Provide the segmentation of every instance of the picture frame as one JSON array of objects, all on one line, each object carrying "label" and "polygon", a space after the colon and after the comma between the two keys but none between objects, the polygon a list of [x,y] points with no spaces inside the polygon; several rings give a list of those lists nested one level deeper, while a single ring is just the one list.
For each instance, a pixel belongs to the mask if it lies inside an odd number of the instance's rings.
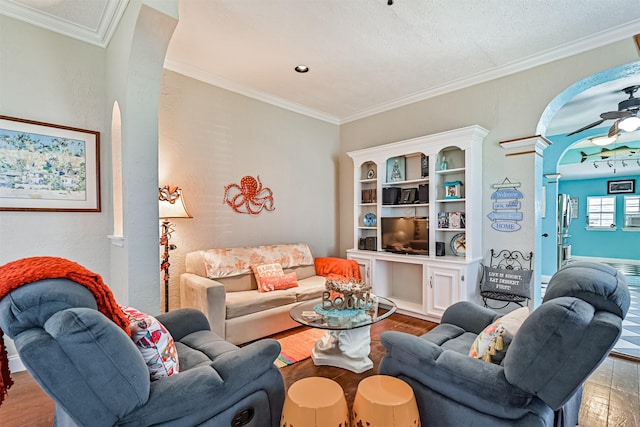
[{"label": "picture frame", "polygon": [[0,115],[0,211],[88,212],[101,212],[100,183],[100,132],[54,124]]},{"label": "picture frame", "polygon": [[425,178],[429,176],[429,157],[423,153],[421,153],[421,178]]},{"label": "picture frame", "polygon": [[629,193],[635,193],[635,179],[628,179],[625,180],[608,181],[607,194]]},{"label": "picture frame", "polygon": [[402,189],[401,192],[400,200],[399,200],[398,204],[412,204],[416,202],[417,196],[417,192],[418,192],[416,188],[410,188],[406,189]]},{"label": "picture frame", "polygon": [[397,156],[399,157],[388,158],[386,166],[387,182],[397,182],[406,180],[405,167],[406,169],[406,158],[403,156]]}]

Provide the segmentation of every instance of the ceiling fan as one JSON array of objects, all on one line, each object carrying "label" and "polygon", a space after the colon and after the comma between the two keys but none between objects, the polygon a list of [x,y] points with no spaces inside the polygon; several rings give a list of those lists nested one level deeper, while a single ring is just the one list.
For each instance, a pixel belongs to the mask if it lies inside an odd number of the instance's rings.
[{"label": "ceiling fan", "polygon": [[609,130],[608,136],[612,137],[618,134],[620,130],[633,131],[640,127],[640,118],[637,116],[640,109],[640,98],[634,97],[634,93],[640,88],[640,85],[635,85],[623,89],[622,92],[628,94],[629,98],[618,103],[618,110],[605,112],[600,115],[600,119],[568,134],[570,136],[599,125],[607,120],[616,120]]}]

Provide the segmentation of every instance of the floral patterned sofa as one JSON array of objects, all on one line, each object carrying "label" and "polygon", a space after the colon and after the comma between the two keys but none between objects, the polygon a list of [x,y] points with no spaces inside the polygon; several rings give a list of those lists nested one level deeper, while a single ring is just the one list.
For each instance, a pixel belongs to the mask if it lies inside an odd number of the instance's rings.
[{"label": "floral patterned sofa", "polygon": [[[186,257],[186,272],[181,275],[180,282],[181,307],[195,308],[203,312],[207,317],[213,331],[233,344],[241,344],[298,326],[289,316],[289,311],[294,304],[302,301],[320,297],[325,288],[326,279],[316,273],[315,261],[308,244],[297,244],[286,244],[200,250],[188,253]],[[293,276],[297,286],[267,291],[260,291],[254,270],[256,266],[280,264],[285,276]]]}]

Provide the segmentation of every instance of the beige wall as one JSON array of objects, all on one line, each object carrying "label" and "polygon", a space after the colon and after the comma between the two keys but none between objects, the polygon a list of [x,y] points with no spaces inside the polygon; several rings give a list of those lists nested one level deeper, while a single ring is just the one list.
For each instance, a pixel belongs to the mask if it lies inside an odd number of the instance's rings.
[{"label": "beige wall", "polygon": [[[100,48],[0,15],[0,114],[43,122],[104,132],[105,66],[105,50]],[[107,240],[110,204],[108,196],[109,164],[102,164],[102,213],[20,212],[0,212],[0,264],[24,257],[50,255],[70,258],[103,275],[108,281],[109,263]],[[100,154],[102,159],[109,151],[109,141],[102,139]]]},{"label": "beige wall", "polygon": [[[515,249],[535,252],[540,237],[536,231],[536,207],[535,198],[540,176],[537,181],[535,155],[504,157],[508,152],[499,146],[499,142],[534,135],[544,109],[557,95],[576,82],[598,72],[617,66],[637,61],[639,56],[632,38],[515,74],[345,124],[340,127],[341,154],[340,161],[340,249],[342,253],[353,246],[353,162],[344,154],[349,151],[477,124],[489,130],[483,146],[483,175],[476,178],[483,181],[483,219],[482,230],[484,259],[492,248]],[[490,220],[485,217],[491,210],[490,194],[495,190],[490,185],[501,181],[506,177],[523,183],[523,204],[524,218],[521,231],[511,233],[498,232],[492,229]]]},{"label": "beige wall", "polygon": [[[170,308],[179,307],[179,274],[184,271],[184,257],[188,251],[220,247],[298,242],[308,242],[316,256],[337,255],[338,170],[339,136],[338,126],[280,108],[165,70],[161,91],[159,173],[160,185],[180,185],[193,219],[176,219],[172,242],[178,247],[170,253],[171,271]],[[258,176],[264,186],[272,190],[276,210],[255,215],[239,214],[223,203],[224,187],[232,183],[239,184],[242,176]]]}]

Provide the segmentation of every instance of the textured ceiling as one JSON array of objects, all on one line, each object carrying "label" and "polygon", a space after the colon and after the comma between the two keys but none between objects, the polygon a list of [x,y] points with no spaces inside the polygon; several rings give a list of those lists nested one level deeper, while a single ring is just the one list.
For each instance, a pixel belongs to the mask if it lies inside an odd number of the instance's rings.
[{"label": "textured ceiling", "polygon": [[[314,117],[339,124],[503,76],[640,34],[640,0],[455,0],[395,0],[391,7],[386,0],[180,0],[180,21],[169,44],[165,67],[212,84]],[[0,13],[103,47],[107,45],[129,0],[0,0]],[[546,135],[567,133],[598,119],[600,113],[617,109],[617,103],[626,97],[620,89],[640,82],[639,76],[590,88],[569,102],[554,116]],[[311,68],[307,74],[295,73],[294,66],[304,64]],[[605,131],[611,123],[602,124]]]},{"label": "textured ceiling", "polygon": [[[396,0],[390,7],[385,0],[180,0],[180,21],[169,45],[165,66],[170,69],[231,90],[334,123],[342,123],[515,72],[632,36],[640,30],[640,0],[484,0]],[[19,19],[101,46],[106,46],[129,0],[0,0],[0,13]],[[292,70],[298,63],[310,66],[310,72],[302,75]],[[571,124],[564,121],[551,129],[571,128]],[[599,113],[594,110],[590,116],[597,118]]]},{"label": "textured ceiling", "polygon": [[[169,46],[166,67],[236,91],[304,110],[311,115],[340,123],[514,72],[631,36],[640,29],[640,0],[538,0],[488,1],[396,0],[391,7],[383,0],[189,0],[180,2],[180,21]],[[298,74],[292,70],[300,62],[310,67],[310,73]]]}]

